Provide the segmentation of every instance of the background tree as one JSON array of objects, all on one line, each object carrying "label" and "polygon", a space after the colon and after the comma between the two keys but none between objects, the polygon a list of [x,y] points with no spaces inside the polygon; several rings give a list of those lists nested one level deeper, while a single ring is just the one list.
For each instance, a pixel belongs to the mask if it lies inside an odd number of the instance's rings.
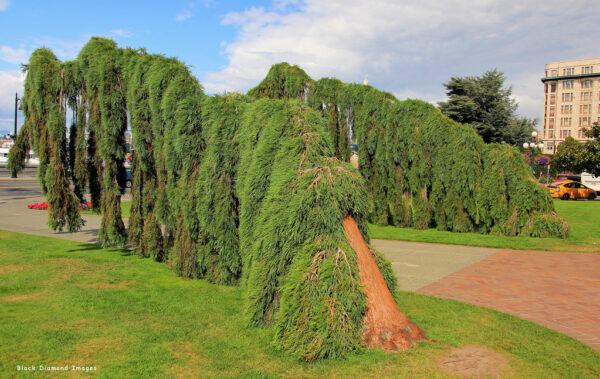
[{"label": "background tree", "polygon": [[511,96],[513,88],[504,86],[505,77],[503,73],[495,69],[486,72],[478,77],[466,77],[460,78],[452,77],[449,82],[444,84],[447,91],[448,101],[439,103],[439,107],[443,114],[458,122],[471,125],[483,139],[487,143],[503,141],[515,145],[521,145],[530,135],[531,131],[535,129],[537,119],[519,118],[516,114],[517,104]]},{"label": "background tree", "polygon": [[563,143],[559,145],[555,157],[556,164],[566,171],[570,171],[575,173],[579,173],[583,171],[589,172],[595,176],[600,176],[600,123],[596,122],[588,129],[584,130],[584,135],[592,139],[583,143],[576,140],[572,137],[567,137]]}]

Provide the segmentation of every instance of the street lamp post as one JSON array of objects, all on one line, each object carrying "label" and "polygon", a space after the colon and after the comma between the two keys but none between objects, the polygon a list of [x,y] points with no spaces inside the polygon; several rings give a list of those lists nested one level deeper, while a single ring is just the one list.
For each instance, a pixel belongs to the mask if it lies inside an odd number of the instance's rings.
[{"label": "street lamp post", "polygon": [[524,146],[525,151],[529,148],[531,149],[530,162],[530,168],[533,173],[533,163],[535,152],[535,148],[540,148],[541,150],[544,146],[543,142],[539,142],[539,144],[537,143],[536,138],[538,134],[535,130],[531,134],[531,140],[532,141],[523,143],[523,148]]},{"label": "street lamp post", "polygon": [[[18,119],[17,121],[18,113],[18,106],[21,101],[22,104],[22,100],[18,98],[18,93],[15,93],[15,101],[14,122],[14,132],[12,137],[14,141],[13,143],[16,143],[17,131],[17,127]],[[17,178],[17,172],[13,170],[11,172],[11,178]]]},{"label": "street lamp post", "polygon": [[15,93],[15,101],[14,120],[14,129],[13,138],[16,139],[17,131],[17,126],[18,120],[17,122],[18,114],[18,106],[21,101],[22,100],[18,97],[18,93]]}]

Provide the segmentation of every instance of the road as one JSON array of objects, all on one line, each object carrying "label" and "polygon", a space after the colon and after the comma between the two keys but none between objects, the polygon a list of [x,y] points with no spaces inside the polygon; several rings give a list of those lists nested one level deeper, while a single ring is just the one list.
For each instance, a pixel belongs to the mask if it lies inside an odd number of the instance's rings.
[{"label": "road", "polygon": [[[35,178],[37,174],[37,167],[26,167],[23,172],[22,172],[18,174],[18,178]],[[7,170],[6,165],[0,165],[0,178],[10,178],[10,172]]]},{"label": "road", "polygon": [[24,171],[18,175],[18,178],[11,178],[10,172],[6,168],[6,166],[0,166],[0,201],[8,201],[33,197],[41,197],[41,191],[36,177],[37,175],[37,167],[26,167]]}]

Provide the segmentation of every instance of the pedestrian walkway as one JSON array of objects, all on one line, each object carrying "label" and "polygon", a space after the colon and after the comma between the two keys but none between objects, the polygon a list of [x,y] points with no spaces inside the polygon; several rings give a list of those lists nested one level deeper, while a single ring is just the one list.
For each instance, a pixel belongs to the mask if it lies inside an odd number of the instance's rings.
[{"label": "pedestrian walkway", "polygon": [[47,224],[47,211],[39,210],[32,210],[27,208],[28,204],[45,201],[42,196],[12,196],[12,197],[0,197],[0,229],[28,234],[38,235],[75,241],[89,243],[96,243],[100,225],[101,217],[96,215],[81,215],[85,222],[85,224],[79,232],[72,233],[66,232],[56,232],[51,230]]},{"label": "pedestrian walkway", "polygon": [[514,315],[557,331],[580,341],[600,351],[600,254],[503,250],[416,291],[421,294],[432,295],[490,308]]},{"label": "pedestrian walkway", "polygon": [[373,239],[370,244],[377,250],[383,253],[390,261],[398,279],[399,289],[403,291],[415,291],[427,285],[435,282],[459,270],[482,260],[502,250],[500,249],[438,244],[415,242],[408,242],[393,240],[381,240]]}]

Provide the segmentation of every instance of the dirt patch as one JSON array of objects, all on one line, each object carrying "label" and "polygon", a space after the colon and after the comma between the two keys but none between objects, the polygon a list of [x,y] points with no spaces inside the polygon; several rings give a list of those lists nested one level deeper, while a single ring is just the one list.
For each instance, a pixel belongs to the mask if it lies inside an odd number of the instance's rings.
[{"label": "dirt patch", "polygon": [[84,278],[88,280],[93,279],[102,279],[103,275],[102,266],[95,262],[90,262],[83,259],[71,258],[52,258],[45,261],[53,275],[46,280],[47,284],[63,283],[74,278]]},{"label": "dirt patch", "polygon": [[206,374],[207,373],[202,371],[206,359],[193,348],[190,342],[174,342],[169,345],[169,350],[174,359],[184,363],[173,364],[168,372],[169,376],[180,378],[187,378],[199,376],[202,373]]},{"label": "dirt patch", "polygon": [[506,358],[502,355],[487,347],[475,345],[468,345],[457,348],[453,348],[444,356],[437,361],[438,367],[444,371],[470,378],[496,377],[500,377],[509,366]]},{"label": "dirt patch", "polygon": [[84,283],[76,284],[77,287],[82,288],[88,288],[101,290],[112,289],[127,289],[131,287],[130,284],[132,283],[129,281],[120,281],[122,282],[112,283]]},{"label": "dirt patch", "polygon": [[12,265],[8,265],[10,266],[4,266],[0,267],[0,274],[4,274],[6,273],[20,271],[30,268],[30,266]]},{"label": "dirt patch", "polygon": [[84,365],[88,364],[99,357],[105,355],[110,351],[121,350],[121,338],[113,336],[104,336],[91,339],[79,344],[75,347],[74,356],[78,358],[74,360],[74,364],[80,364]]},{"label": "dirt patch", "polygon": [[37,293],[23,294],[15,295],[4,297],[2,299],[3,301],[14,302],[26,301],[37,300],[42,299],[45,295],[42,291]]},{"label": "dirt patch", "polygon": [[368,246],[363,238],[353,217],[347,215],[343,222],[344,230],[352,248],[356,251],[360,278],[365,288],[367,304],[366,312],[363,321],[363,339],[367,347],[378,347],[390,350],[398,350],[410,348],[413,342],[425,338],[424,332],[399,310],[370,251]]}]

